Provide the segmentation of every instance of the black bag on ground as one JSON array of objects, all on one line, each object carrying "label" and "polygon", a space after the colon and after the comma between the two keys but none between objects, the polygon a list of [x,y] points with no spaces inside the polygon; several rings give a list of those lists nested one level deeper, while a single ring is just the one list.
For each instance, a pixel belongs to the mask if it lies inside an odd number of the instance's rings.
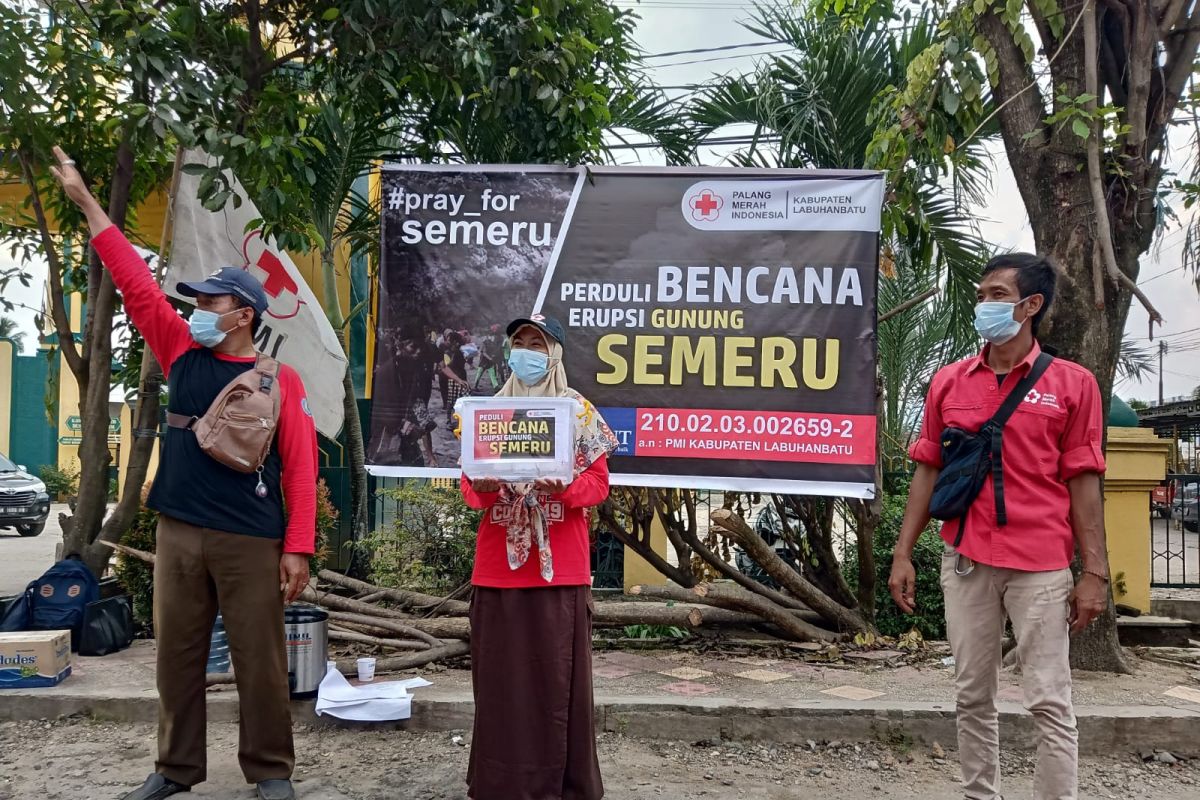
[{"label": "black bag on ground", "polygon": [[1043,351],[1035,361],[1029,373],[1007,396],[998,410],[976,433],[948,426],[942,433],[940,442],[943,466],[935,483],[930,502],[930,513],[933,518],[947,521],[962,519],[954,544],[956,548],[962,541],[967,513],[981,490],[989,474],[992,476],[998,525],[1007,524],[1003,485],[1002,444],[1003,428],[1024,398],[1028,395],[1053,360],[1052,356]]},{"label": "black bag on ground", "polygon": [[84,613],[84,618],[80,635],[79,654],[83,656],[102,656],[122,650],[130,646],[134,637],[134,623],[129,595],[120,595],[88,604]]}]

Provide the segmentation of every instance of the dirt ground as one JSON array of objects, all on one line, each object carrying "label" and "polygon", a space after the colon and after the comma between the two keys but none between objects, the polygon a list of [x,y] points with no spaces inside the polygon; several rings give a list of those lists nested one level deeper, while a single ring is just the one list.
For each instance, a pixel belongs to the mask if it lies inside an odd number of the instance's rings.
[{"label": "dirt ground", "polygon": [[[956,756],[936,749],[817,743],[798,748],[722,742],[661,742],[606,735],[600,739],[599,748],[608,799],[642,800],[738,797],[748,800],[780,800],[814,796],[908,800],[958,800]],[[300,727],[297,731],[297,791],[301,800],[459,800],[466,797],[463,785],[469,742],[452,735]],[[152,767],[155,731],[151,725],[122,725],[72,720],[0,724],[0,800],[40,797],[68,800],[113,800],[141,782]],[[1158,756],[1172,765],[1131,753],[1086,761],[1081,768],[1081,798],[1146,798],[1182,800],[1200,797],[1200,761],[1186,759],[1183,754]],[[254,791],[242,781],[236,762],[237,729],[231,724],[209,726],[210,780],[192,792],[193,798],[252,799]],[[1031,798],[1032,761],[1029,755],[1005,756],[1006,795],[1015,798]]]}]

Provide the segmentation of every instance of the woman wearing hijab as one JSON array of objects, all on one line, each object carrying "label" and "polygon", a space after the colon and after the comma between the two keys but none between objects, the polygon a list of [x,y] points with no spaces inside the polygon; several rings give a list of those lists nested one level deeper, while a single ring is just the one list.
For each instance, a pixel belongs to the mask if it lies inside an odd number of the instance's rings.
[{"label": "woman wearing hijab", "polygon": [[607,456],[617,448],[615,436],[594,408],[568,385],[562,361],[563,328],[557,321],[537,316],[513,321],[506,330],[512,347],[508,362],[514,372],[497,395],[515,397],[573,397],[583,408],[577,421],[574,478],[568,485],[559,480],[539,480],[532,484],[507,484],[493,479],[461,480],[462,493],[469,507],[486,511],[478,533],[470,616],[475,722],[468,774],[469,796],[475,800],[598,800],[604,795],[595,743],[591,651],[592,613],[588,509],[602,502],[609,493]]}]

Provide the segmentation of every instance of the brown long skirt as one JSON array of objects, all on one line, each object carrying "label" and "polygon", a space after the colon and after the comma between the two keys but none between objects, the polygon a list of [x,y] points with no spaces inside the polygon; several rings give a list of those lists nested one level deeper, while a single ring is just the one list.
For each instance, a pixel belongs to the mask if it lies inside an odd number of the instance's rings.
[{"label": "brown long skirt", "polygon": [[470,610],[472,669],[475,710],[474,731],[468,770],[468,794],[475,800],[598,800],[604,795],[595,742],[591,648],[592,604],[590,586],[576,586],[523,589],[497,589],[476,586]]}]

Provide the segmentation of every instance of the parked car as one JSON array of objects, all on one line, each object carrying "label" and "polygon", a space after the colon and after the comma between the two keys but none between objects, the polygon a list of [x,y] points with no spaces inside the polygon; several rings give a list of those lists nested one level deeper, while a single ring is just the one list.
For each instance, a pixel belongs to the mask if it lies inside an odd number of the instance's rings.
[{"label": "parked car", "polygon": [[1198,495],[1200,495],[1200,484],[1193,482],[1180,484],[1174,495],[1171,507],[1171,518],[1182,522],[1183,527],[1187,530],[1193,532],[1200,530],[1200,508],[1198,508]]},{"label": "parked car", "polygon": [[24,467],[14,463],[0,453],[0,529],[15,529],[20,536],[33,537],[43,532],[50,510],[50,499],[45,485],[42,481],[25,471]]}]

